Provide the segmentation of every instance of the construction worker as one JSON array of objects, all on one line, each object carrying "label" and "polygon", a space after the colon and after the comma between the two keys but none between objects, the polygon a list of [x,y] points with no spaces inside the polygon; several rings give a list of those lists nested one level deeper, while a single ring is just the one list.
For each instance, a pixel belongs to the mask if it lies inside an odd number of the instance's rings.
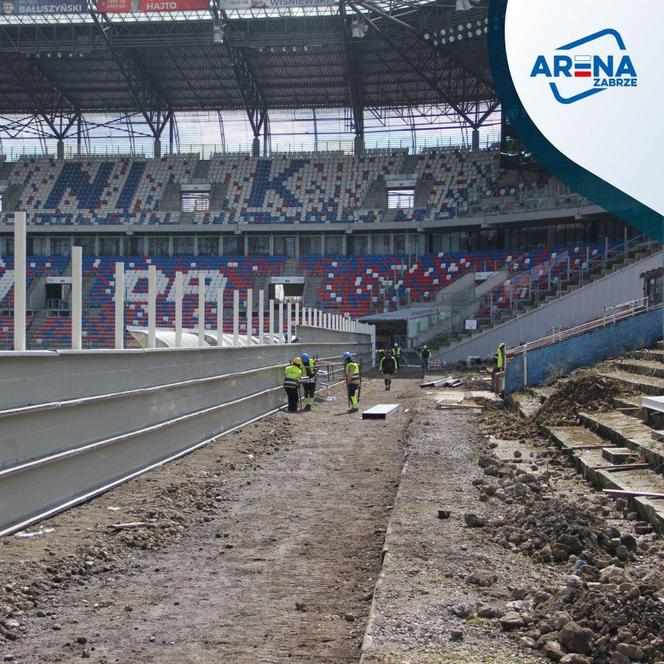
[{"label": "construction worker", "polygon": [[397,364],[397,368],[401,366],[401,349],[398,343],[394,341],[392,353],[395,360]]},{"label": "construction worker", "polygon": [[390,349],[388,349],[385,356],[381,361],[379,368],[380,375],[384,377],[385,390],[390,392],[392,379],[398,372],[398,367],[396,361],[393,357]]},{"label": "construction worker", "polygon": [[353,359],[351,353],[347,352],[344,355],[345,371],[349,405],[350,407],[350,412],[357,412],[359,409],[359,400],[361,389],[361,382],[360,367]]},{"label": "construction worker", "polygon": [[382,348],[379,348],[377,352],[378,359],[378,363],[379,367],[382,360],[385,356],[386,354],[386,350]]},{"label": "construction worker", "polygon": [[429,365],[429,361],[431,354],[430,350],[428,349],[427,345],[423,345],[421,349],[421,360],[423,369],[425,372],[428,371]]},{"label": "construction worker", "polygon": [[494,357],[494,367],[492,373],[492,380],[494,392],[499,395],[502,391],[502,384],[504,375],[506,359],[506,343],[500,343]]},{"label": "construction worker", "polygon": [[288,412],[298,412],[299,392],[299,385],[303,374],[302,371],[302,361],[300,357],[295,357],[291,365],[287,366],[285,370],[284,388],[286,392],[288,400]]},{"label": "construction worker", "polygon": [[314,404],[316,385],[316,368],[314,358],[310,358],[305,352],[301,356],[303,376],[304,402],[304,411],[311,411]]}]

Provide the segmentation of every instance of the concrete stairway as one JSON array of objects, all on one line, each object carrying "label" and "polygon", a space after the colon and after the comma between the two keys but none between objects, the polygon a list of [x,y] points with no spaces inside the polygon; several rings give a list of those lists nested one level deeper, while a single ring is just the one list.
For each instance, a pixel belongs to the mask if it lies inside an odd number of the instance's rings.
[{"label": "concrete stairway", "polygon": [[[595,413],[580,412],[578,426],[544,426],[544,431],[559,447],[570,455],[578,469],[596,488],[633,492],[664,494],[664,430],[664,416],[641,407],[641,395],[664,395],[664,371],[664,350],[633,352],[629,358],[616,363],[619,369],[599,370],[599,374],[619,381],[636,393],[632,396],[614,398],[614,409],[607,412]],[[664,535],[664,500],[645,496],[623,496],[644,521],[636,527],[646,533],[650,525]]]}]

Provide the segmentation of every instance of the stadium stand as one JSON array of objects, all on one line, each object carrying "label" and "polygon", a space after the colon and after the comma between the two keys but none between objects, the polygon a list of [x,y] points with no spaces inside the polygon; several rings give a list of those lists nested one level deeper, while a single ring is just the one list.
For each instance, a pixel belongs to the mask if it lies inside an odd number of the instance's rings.
[{"label": "stadium stand", "polygon": [[[528,252],[492,251],[427,254],[412,261],[405,255],[338,257],[301,257],[295,268],[297,274],[307,277],[321,276],[319,290],[304,304],[357,317],[404,302],[431,302],[442,289],[469,272],[482,272],[504,269],[512,273],[511,279],[493,290],[492,303],[498,309],[506,309],[511,305],[510,298],[527,299],[532,288],[544,288],[550,278],[557,279],[566,270],[568,256],[571,268],[577,268],[590,256],[594,261],[601,257],[605,245],[557,245]],[[163,257],[85,258],[84,263],[85,294],[84,341],[86,347],[111,347],[113,340],[114,307],[113,302],[115,260],[124,261],[126,273],[126,321],[128,325],[147,325],[147,284],[148,266],[154,264],[158,271],[157,326],[172,327],[174,319],[174,283],[176,271],[185,274],[183,316],[185,327],[197,327],[198,279],[204,273],[207,289],[206,320],[210,329],[216,325],[216,290],[225,286],[225,307],[232,308],[233,290],[254,288],[259,278],[283,275],[287,264],[286,257]],[[69,346],[71,319],[58,315],[45,315],[29,333],[36,348],[55,348]],[[29,284],[37,277],[64,274],[68,265],[67,258],[31,258],[28,263]],[[0,260],[0,310],[10,308],[12,299],[12,259]],[[11,340],[12,320],[5,315],[0,322],[0,344],[7,348]],[[231,332],[231,318],[225,316],[225,330]],[[478,318],[489,314],[485,311],[480,311]]]},{"label": "stadium stand", "polygon": [[[375,183],[400,176],[407,163],[407,150],[371,151],[358,156],[341,153],[311,153],[280,155],[262,158],[239,154],[212,156],[205,180],[224,188],[223,202],[219,209],[194,212],[193,224],[266,223],[371,223],[383,220],[385,209],[367,204],[368,194]],[[30,223],[41,225],[177,224],[181,216],[177,210],[165,210],[162,205],[168,186],[181,186],[193,178],[200,157],[184,154],[152,159],[128,157],[91,157],[75,160],[58,160],[47,157],[25,157],[14,163],[8,183],[21,189],[15,208],[26,210]],[[463,151],[456,149],[428,149],[418,153],[413,174],[419,182],[432,182],[428,199],[414,209],[396,211],[394,221],[423,221],[429,219],[448,219],[467,213],[481,201],[514,195],[517,186],[501,186],[499,153],[495,151]],[[12,210],[1,215],[5,223],[12,223]]]}]

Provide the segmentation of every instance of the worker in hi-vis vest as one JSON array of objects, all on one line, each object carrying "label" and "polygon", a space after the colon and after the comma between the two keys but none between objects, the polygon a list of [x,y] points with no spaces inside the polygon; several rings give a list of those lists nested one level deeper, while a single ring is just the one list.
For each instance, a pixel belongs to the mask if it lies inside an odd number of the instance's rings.
[{"label": "worker in hi-vis vest", "polygon": [[399,367],[401,366],[401,348],[397,342],[396,341],[393,345],[392,354],[396,362],[398,368]]},{"label": "worker in hi-vis vest", "polygon": [[344,355],[345,372],[349,406],[349,412],[357,412],[359,409],[359,400],[361,388],[361,383],[360,366],[353,359],[351,353],[347,352]]},{"label": "worker in hi-vis vest", "polygon": [[302,370],[303,376],[302,381],[304,393],[304,411],[311,411],[315,401],[316,381],[316,377],[317,373],[315,363],[315,359],[304,353],[301,355],[302,365]]},{"label": "worker in hi-vis vest", "polygon": [[288,412],[298,412],[299,392],[300,379],[302,378],[302,358],[296,357],[290,365],[285,368],[285,377],[283,386],[286,392],[288,401]]},{"label": "worker in hi-vis vest", "polygon": [[380,375],[384,377],[385,390],[390,392],[393,377],[398,373],[398,367],[396,361],[393,357],[389,348],[386,352],[385,356],[381,361],[379,368]]},{"label": "worker in hi-vis vest", "polygon": [[503,387],[503,381],[506,363],[506,343],[500,343],[494,357],[494,367],[492,373],[493,390],[497,394],[501,394]]}]

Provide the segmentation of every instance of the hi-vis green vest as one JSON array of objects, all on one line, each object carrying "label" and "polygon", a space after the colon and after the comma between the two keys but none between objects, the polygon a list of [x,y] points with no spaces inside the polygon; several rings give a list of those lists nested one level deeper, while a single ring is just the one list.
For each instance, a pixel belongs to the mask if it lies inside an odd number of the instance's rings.
[{"label": "hi-vis green vest", "polygon": [[307,377],[314,377],[315,379],[316,371],[315,366],[315,362],[314,358],[310,358],[308,364],[304,365],[305,367],[305,371],[303,375]]},{"label": "hi-vis green vest", "polygon": [[346,375],[348,384],[356,385],[360,384],[360,367],[356,362],[352,361],[346,364]]},{"label": "hi-vis green vest", "polygon": [[505,368],[505,344],[501,343],[498,347],[495,358],[496,360],[496,367],[499,371],[503,371]]},{"label": "hi-vis green vest", "polygon": [[295,365],[290,365],[285,368],[285,373],[284,388],[297,388],[299,379],[302,377],[302,373],[300,369]]}]

